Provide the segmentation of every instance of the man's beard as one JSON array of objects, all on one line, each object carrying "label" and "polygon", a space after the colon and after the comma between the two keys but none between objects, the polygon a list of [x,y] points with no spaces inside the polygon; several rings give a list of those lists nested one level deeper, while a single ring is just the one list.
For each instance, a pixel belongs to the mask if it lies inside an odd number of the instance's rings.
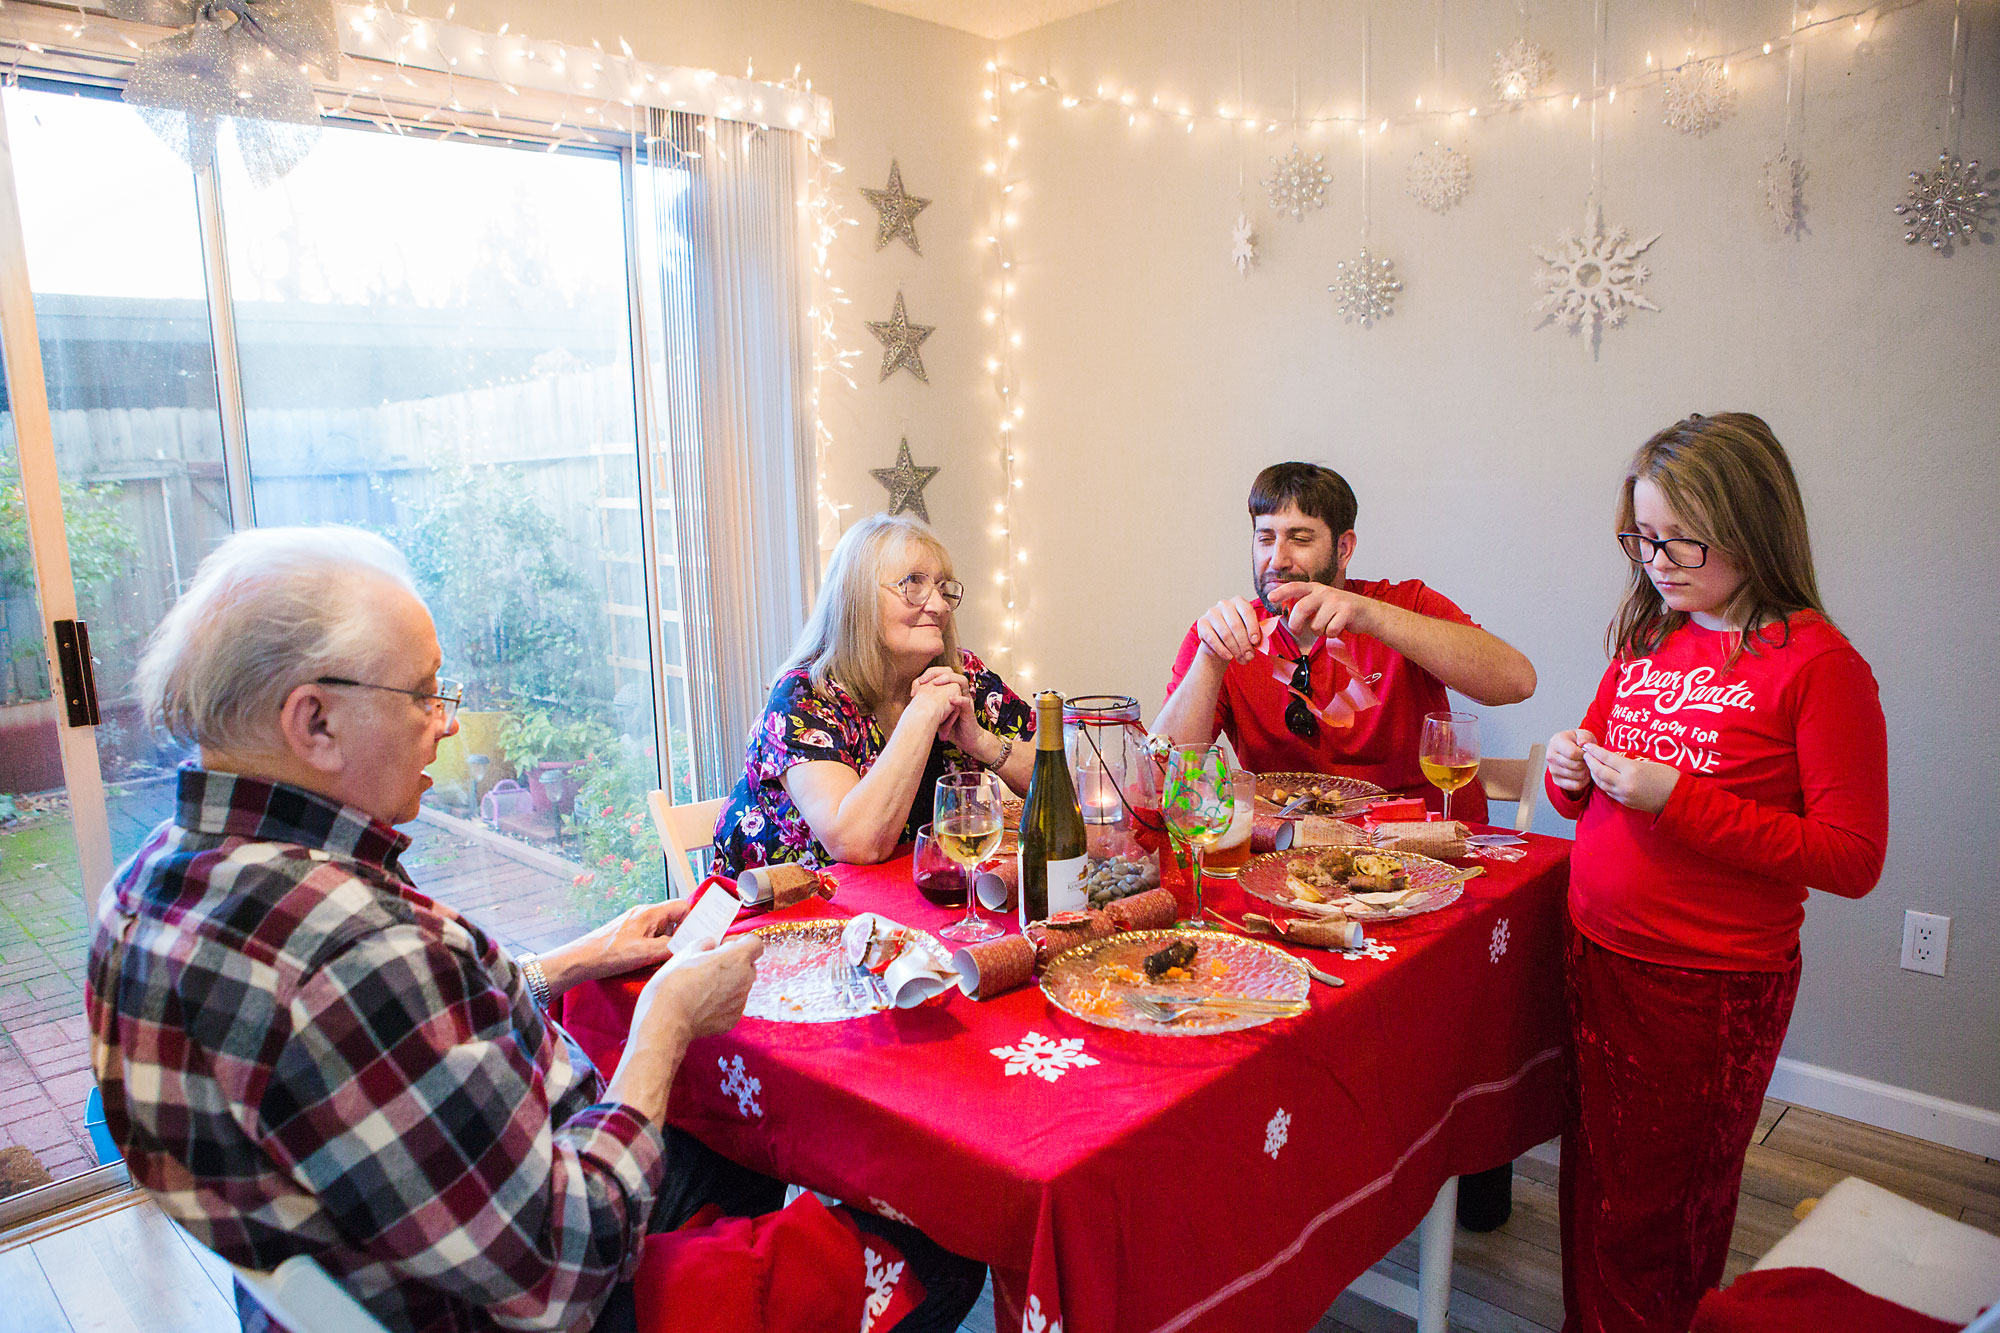
[{"label": "man's beard", "polygon": [[1337,587],[1342,586],[1337,553],[1322,569],[1303,575],[1282,574],[1275,570],[1268,571],[1257,587],[1261,598],[1268,599],[1270,593],[1282,584],[1292,582],[1308,582]]}]

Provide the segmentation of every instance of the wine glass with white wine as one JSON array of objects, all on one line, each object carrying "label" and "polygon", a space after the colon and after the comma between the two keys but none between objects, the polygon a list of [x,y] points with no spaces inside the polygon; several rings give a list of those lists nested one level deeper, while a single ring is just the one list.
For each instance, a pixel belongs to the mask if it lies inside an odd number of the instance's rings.
[{"label": "wine glass with white wine", "polygon": [[1236,798],[1232,770],[1220,746],[1181,745],[1171,749],[1162,794],[1163,815],[1171,836],[1192,851],[1194,909],[1188,924],[1203,926],[1203,859],[1205,850],[1229,830],[1235,811]]},{"label": "wine glass with white wine", "polygon": [[1419,763],[1425,778],[1443,792],[1443,818],[1449,821],[1451,794],[1474,779],[1479,766],[1480,746],[1477,716],[1462,712],[1433,712],[1425,715],[1420,742]]},{"label": "wine glass with white wine", "polygon": [[967,944],[993,939],[1005,933],[1000,926],[978,915],[978,894],[973,890],[974,868],[997,851],[1003,832],[1002,798],[999,780],[991,771],[948,773],[937,780],[932,829],[936,843],[962,870],[967,889],[965,917],[938,931],[943,938]]}]

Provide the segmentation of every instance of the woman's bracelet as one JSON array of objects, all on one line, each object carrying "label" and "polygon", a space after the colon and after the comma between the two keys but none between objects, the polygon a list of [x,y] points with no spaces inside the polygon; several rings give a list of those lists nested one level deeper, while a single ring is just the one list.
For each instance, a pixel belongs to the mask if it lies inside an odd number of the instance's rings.
[{"label": "woman's bracelet", "polygon": [[1002,737],[1002,745],[999,753],[994,760],[984,765],[989,771],[997,771],[1003,768],[1014,746],[1014,738]]}]

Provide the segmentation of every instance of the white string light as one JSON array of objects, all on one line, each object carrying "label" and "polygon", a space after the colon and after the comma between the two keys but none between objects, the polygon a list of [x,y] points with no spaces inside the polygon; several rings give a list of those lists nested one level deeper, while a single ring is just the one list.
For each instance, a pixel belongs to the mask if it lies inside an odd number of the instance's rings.
[{"label": "white string light", "polygon": [[1006,94],[1019,93],[1031,86],[1050,87],[1047,78],[1006,71],[990,60],[985,67],[986,85],[983,92],[990,143],[983,170],[992,182],[990,228],[986,238],[992,266],[992,290],[982,318],[994,331],[995,351],[987,360],[999,413],[995,439],[1001,483],[991,534],[1000,556],[993,576],[998,628],[994,652],[1005,673],[1024,685],[1033,678],[1033,667],[1013,660],[1015,641],[1024,617],[1020,574],[1029,554],[1020,544],[1013,501],[1024,485],[1020,476],[1020,425],[1025,415],[1012,358],[1023,342],[1014,320],[1016,271],[1012,235],[1017,225],[1021,194],[1015,168],[1019,147],[1018,135],[1007,127]]}]

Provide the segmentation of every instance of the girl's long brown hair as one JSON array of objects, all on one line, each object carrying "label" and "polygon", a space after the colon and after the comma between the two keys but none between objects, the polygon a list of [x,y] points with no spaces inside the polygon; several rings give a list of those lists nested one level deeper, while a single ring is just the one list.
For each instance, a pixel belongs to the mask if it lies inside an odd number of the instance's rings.
[{"label": "girl's long brown hair", "polygon": [[[1750,413],[1724,413],[1713,416],[1692,415],[1650,438],[1633,457],[1622,486],[1616,514],[1616,531],[1634,530],[1634,485],[1642,478],[1655,485],[1687,533],[1732,558],[1745,572],[1745,582],[1719,614],[1744,628],[1730,654],[1730,665],[1747,649],[1755,651],[1756,632],[1805,609],[1825,615],[1817,585],[1803,503],[1792,465],[1767,423]],[[1629,585],[1607,633],[1607,649],[1613,657],[1642,655],[1653,651],[1689,617],[1667,608],[1641,564],[1633,564]]]}]

